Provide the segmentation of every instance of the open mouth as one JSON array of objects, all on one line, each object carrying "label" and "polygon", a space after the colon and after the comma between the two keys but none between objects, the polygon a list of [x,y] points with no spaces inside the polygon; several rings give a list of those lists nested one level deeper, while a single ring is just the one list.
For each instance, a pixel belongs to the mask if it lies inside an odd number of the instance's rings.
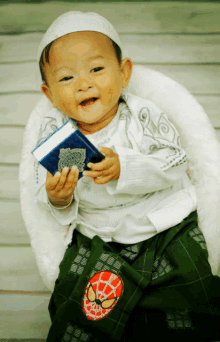
[{"label": "open mouth", "polygon": [[89,98],[85,100],[80,103],[81,106],[88,106],[93,104],[99,99],[96,97],[92,97],[94,98]]}]

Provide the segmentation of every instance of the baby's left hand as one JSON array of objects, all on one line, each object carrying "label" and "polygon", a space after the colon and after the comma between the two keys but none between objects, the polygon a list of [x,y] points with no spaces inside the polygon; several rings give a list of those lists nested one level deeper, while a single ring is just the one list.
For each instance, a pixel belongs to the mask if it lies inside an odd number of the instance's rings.
[{"label": "baby's left hand", "polygon": [[[119,159],[118,154],[114,153],[112,149],[105,147],[101,147],[100,152],[107,157],[100,162],[98,163],[90,163],[89,162],[88,167],[92,169],[94,171],[85,171],[84,170],[83,175],[88,177],[92,177],[95,183],[98,184],[105,184],[110,181],[113,180],[118,180],[120,175],[120,163]],[[100,179],[96,178],[98,177],[102,177]]]}]

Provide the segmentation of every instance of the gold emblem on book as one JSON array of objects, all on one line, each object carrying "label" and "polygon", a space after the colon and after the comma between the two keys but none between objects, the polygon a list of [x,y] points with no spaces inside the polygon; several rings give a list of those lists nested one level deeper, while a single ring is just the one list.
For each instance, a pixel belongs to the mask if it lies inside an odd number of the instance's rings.
[{"label": "gold emblem on book", "polygon": [[79,148],[72,149],[70,148],[61,148],[60,151],[60,153],[58,157],[59,159],[58,166],[58,170],[62,170],[66,166],[70,168],[74,165],[78,166],[79,172],[83,172],[85,166],[86,150],[87,149]]}]

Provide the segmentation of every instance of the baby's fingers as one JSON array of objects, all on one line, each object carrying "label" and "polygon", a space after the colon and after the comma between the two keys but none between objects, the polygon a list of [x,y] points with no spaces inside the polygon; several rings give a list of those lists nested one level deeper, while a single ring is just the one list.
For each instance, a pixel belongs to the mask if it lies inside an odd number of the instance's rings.
[{"label": "baby's fingers", "polygon": [[47,175],[46,186],[47,190],[54,190],[59,182],[60,176],[60,172],[58,172],[54,175],[53,175],[48,171],[47,170]]},{"label": "baby's fingers", "polygon": [[67,177],[66,182],[64,188],[66,189],[73,188],[73,190],[76,186],[78,179],[79,175],[79,171],[77,167],[75,168],[77,169],[71,168],[71,169]]}]

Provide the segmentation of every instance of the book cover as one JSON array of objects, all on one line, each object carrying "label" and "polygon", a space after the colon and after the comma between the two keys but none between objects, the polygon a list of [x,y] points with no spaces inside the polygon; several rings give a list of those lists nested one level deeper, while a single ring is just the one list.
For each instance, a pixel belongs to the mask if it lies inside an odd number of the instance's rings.
[{"label": "book cover", "polygon": [[102,161],[105,157],[86,137],[78,128],[74,121],[70,117],[70,119],[52,133],[44,140],[31,152],[42,166],[47,169],[50,173],[54,175],[57,171],[61,171],[65,166],[70,167],[74,165],[78,166],[79,172],[79,179],[83,176],[82,172],[85,170],[92,170],[86,165],[90,162],[95,163]]}]

